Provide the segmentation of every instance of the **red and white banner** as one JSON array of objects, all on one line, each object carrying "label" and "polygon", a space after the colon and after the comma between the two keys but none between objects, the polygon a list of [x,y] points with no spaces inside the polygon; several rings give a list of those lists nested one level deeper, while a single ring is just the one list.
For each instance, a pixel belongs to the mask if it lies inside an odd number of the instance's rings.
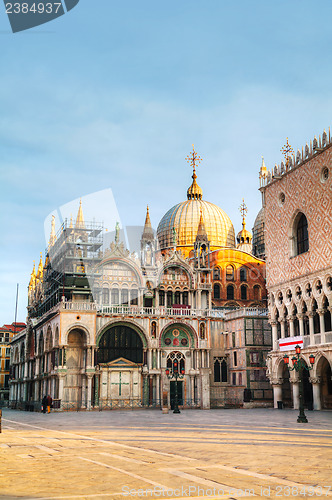
[{"label": "red and white banner", "polygon": [[303,338],[302,336],[299,336],[295,337],[288,337],[283,339],[279,339],[279,347],[280,351],[282,351],[295,350],[295,346],[298,345],[302,348],[303,348]]}]

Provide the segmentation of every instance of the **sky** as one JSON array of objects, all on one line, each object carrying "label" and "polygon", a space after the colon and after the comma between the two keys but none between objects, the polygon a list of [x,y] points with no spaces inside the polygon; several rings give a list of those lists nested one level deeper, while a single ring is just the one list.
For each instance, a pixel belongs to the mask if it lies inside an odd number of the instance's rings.
[{"label": "sky", "polygon": [[332,96],[330,91],[332,78],[331,52],[332,42],[331,18],[332,5],[331,1],[286,0],[171,0],[167,2],[145,1],[80,0],[77,6],[60,18],[36,28],[12,34],[3,3],[0,4],[0,189],[1,242],[0,247],[0,325],[14,321],[16,288],[19,282],[18,322],[26,319],[27,290],[34,259],[38,265],[40,251],[44,253],[50,229],[50,213],[76,216],[81,196],[85,218],[91,219],[103,217],[105,228],[119,219],[123,226],[144,225],[146,207],[149,203],[152,224],[155,228],[168,209],[185,199],[192,172],[185,159],[193,145],[203,160],[197,169],[198,183],[203,188],[203,198],[220,206],[230,217],[237,233],[241,228],[240,205],[243,197],[248,208],[247,227],[251,228],[261,205],[258,177],[262,154],[269,169],[282,160],[281,149],[287,138],[295,151],[331,125]]}]

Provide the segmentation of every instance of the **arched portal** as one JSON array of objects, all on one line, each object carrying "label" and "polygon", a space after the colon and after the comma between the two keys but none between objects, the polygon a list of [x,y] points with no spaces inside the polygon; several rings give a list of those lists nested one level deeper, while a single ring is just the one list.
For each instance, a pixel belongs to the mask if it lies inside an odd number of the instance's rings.
[{"label": "arched portal", "polygon": [[140,336],[133,328],[128,325],[119,324],[111,327],[100,338],[97,356],[98,365],[100,363],[108,363],[118,358],[123,358],[135,363],[143,364],[143,344]]},{"label": "arched portal", "polygon": [[322,357],[319,361],[319,366],[316,372],[320,374],[320,384],[321,404],[322,409],[332,409],[332,373],[330,364],[326,358]]},{"label": "arched portal", "polygon": [[141,368],[139,365],[143,364],[143,342],[139,333],[131,325],[119,323],[109,327],[102,335],[98,343],[97,362],[100,366],[99,404],[104,405],[119,405],[135,401],[139,403],[141,396]]},{"label": "arched portal", "polygon": [[77,405],[81,405],[82,399],[82,392],[83,378],[81,373],[85,363],[85,355],[86,335],[84,331],[78,328],[76,328],[68,332],[65,364],[66,362],[67,372],[64,385],[64,393],[63,398],[66,403]]}]

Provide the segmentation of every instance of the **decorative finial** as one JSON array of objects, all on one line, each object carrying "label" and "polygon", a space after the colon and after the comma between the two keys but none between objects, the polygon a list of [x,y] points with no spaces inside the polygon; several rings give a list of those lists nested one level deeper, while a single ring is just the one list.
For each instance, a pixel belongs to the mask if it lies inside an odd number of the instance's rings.
[{"label": "decorative finial", "polygon": [[200,187],[198,185],[196,181],[197,176],[196,173],[196,166],[202,161],[201,157],[197,155],[197,153],[194,149],[194,144],[193,146],[193,151],[186,157],[186,161],[192,166],[193,170],[193,174],[192,176],[193,182],[192,184],[187,191],[187,196],[188,200],[201,200],[202,198],[202,191]]},{"label": "decorative finial", "polygon": [[80,197],[80,202],[77,216],[76,221],[75,228],[78,228],[85,229],[85,224],[82,207],[82,201]]},{"label": "decorative finial", "polygon": [[291,155],[294,154],[294,151],[288,141],[288,137],[286,137],[286,143],[280,151],[283,153],[285,159],[285,163],[286,167],[288,166],[290,159]]},{"label": "decorative finial", "polygon": [[197,164],[199,164],[202,160],[202,158],[201,157],[197,155],[197,153],[194,149],[194,143],[193,146],[193,151],[186,157],[186,161],[192,166],[193,170],[193,177],[196,173],[195,171]]},{"label": "decorative finial", "polygon": [[173,239],[173,244],[175,250],[176,247],[177,233],[175,228],[174,225],[172,229]]},{"label": "decorative finial", "polygon": [[245,221],[246,215],[248,211],[248,210],[243,198],[242,203],[239,208],[239,210],[242,216],[242,224],[244,228],[245,226]]}]

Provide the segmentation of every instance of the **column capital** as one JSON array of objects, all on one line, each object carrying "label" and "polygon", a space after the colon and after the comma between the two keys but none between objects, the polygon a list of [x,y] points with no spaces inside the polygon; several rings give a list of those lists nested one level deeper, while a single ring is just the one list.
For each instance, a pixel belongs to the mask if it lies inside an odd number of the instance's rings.
[{"label": "column capital", "polygon": [[319,316],[323,316],[325,314],[326,310],[324,309],[318,309],[317,311],[319,315]]},{"label": "column capital", "polygon": [[283,383],[283,378],[272,378],[271,377],[270,382],[272,386],[276,385],[276,386],[284,384]]},{"label": "column capital", "polygon": [[297,317],[299,320],[303,320],[306,315],[305,313],[299,313],[298,312]]},{"label": "column capital", "polygon": [[321,377],[310,377],[309,380],[312,384],[320,384],[321,380]]}]

